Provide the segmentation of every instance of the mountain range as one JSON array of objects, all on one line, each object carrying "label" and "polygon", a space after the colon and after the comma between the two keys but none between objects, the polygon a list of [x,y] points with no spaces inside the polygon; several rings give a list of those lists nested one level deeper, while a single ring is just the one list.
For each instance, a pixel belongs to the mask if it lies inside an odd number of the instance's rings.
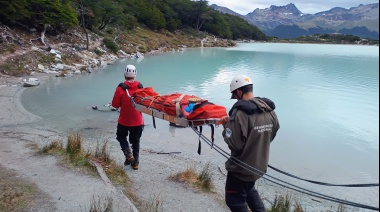
[{"label": "mountain range", "polygon": [[228,8],[212,4],[211,7],[220,12],[238,16],[246,20],[251,24],[256,26],[267,35],[282,38],[294,38],[307,35],[337,33],[354,35],[364,38],[379,39],[379,3],[368,4],[366,5],[360,4],[359,6],[346,9],[338,6],[327,11],[323,11],[315,14],[307,14],[303,13],[292,3],[289,4],[284,6],[277,6],[273,5],[265,9],[257,9],[245,15],[240,14],[233,11]]}]

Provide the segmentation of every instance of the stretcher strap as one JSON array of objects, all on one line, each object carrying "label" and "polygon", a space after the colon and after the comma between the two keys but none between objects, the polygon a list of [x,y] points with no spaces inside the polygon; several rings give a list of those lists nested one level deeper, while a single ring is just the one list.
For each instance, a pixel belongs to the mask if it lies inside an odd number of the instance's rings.
[{"label": "stretcher strap", "polygon": [[156,130],[156,126],[154,114],[153,110],[152,109],[152,113],[151,116],[152,114],[153,124],[153,125]]},{"label": "stretcher strap", "polygon": [[198,153],[200,156],[201,152],[201,142],[202,128],[203,130],[202,126],[199,126],[200,130],[199,131],[199,140]]},{"label": "stretcher strap", "polygon": [[149,98],[154,98],[152,99],[151,100],[151,102],[148,107],[149,109],[154,101],[158,96],[154,96]]},{"label": "stretcher strap", "polygon": [[184,98],[185,94],[182,94],[180,97],[175,100],[176,108],[176,115],[178,118],[181,114],[181,108],[180,103],[183,98]]},{"label": "stretcher strap", "polygon": [[[141,99],[140,104],[143,105],[143,102],[146,100],[150,100],[152,103],[151,96],[146,96],[148,97],[140,97]],[[150,102],[150,104],[151,104],[151,103]]]},{"label": "stretcher strap", "polygon": [[211,127],[211,137],[212,141],[211,150],[213,148],[214,144],[214,127],[211,123],[209,126]]}]

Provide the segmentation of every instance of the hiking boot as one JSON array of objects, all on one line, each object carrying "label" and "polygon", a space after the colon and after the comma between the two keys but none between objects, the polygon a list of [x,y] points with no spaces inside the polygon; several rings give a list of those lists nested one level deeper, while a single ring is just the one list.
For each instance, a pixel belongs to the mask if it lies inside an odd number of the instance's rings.
[{"label": "hiking boot", "polygon": [[124,149],[123,152],[125,156],[125,160],[124,165],[126,166],[131,164],[131,163],[134,159],[133,155],[130,148],[126,148],[128,149]]},{"label": "hiking boot", "polygon": [[135,158],[131,161],[131,165],[134,170],[138,170],[139,166],[139,161]]},{"label": "hiking boot", "polygon": [[133,156],[127,157],[127,155],[124,163],[125,167],[126,166],[131,164],[132,162],[133,160],[134,162],[134,157]]}]

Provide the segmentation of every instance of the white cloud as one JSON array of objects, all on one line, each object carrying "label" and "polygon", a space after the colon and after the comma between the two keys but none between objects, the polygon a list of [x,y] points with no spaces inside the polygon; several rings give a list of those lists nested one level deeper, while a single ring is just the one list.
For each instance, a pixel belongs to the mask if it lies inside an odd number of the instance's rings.
[{"label": "white cloud", "polygon": [[308,13],[313,14],[324,11],[329,10],[335,7],[342,7],[347,9],[352,7],[356,7],[360,4],[364,4],[379,3],[379,1],[373,0],[363,0],[359,1],[355,0],[321,0],[317,1],[313,0],[291,0],[293,1],[285,0],[254,0],[256,1],[250,0],[209,0],[209,4],[216,4],[220,6],[226,7],[240,14],[245,15],[253,11],[257,8],[262,9],[269,8],[271,5],[282,6],[289,4],[290,2],[294,3],[299,10],[304,13]]}]

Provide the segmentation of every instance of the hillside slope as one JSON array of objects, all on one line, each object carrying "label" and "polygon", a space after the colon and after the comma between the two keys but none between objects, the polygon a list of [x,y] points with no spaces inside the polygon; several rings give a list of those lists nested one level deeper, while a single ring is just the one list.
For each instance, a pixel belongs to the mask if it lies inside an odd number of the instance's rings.
[{"label": "hillside slope", "polygon": [[152,31],[143,27],[137,27],[133,30],[122,32],[117,32],[111,29],[106,31],[88,32],[89,44],[87,50],[87,43],[86,36],[82,28],[76,28],[69,30],[65,33],[56,35],[45,34],[45,46],[41,41],[39,33],[18,28],[10,28],[4,25],[0,25],[0,74],[15,76],[24,76],[39,72],[61,76],[72,73],[79,74],[83,72],[89,72],[94,68],[111,63],[120,58],[131,58],[144,55],[170,51],[179,51],[183,48],[204,46],[205,47],[225,47],[234,46],[235,42],[216,38],[210,35],[190,29],[186,30],[178,30],[173,33],[166,31]]}]

